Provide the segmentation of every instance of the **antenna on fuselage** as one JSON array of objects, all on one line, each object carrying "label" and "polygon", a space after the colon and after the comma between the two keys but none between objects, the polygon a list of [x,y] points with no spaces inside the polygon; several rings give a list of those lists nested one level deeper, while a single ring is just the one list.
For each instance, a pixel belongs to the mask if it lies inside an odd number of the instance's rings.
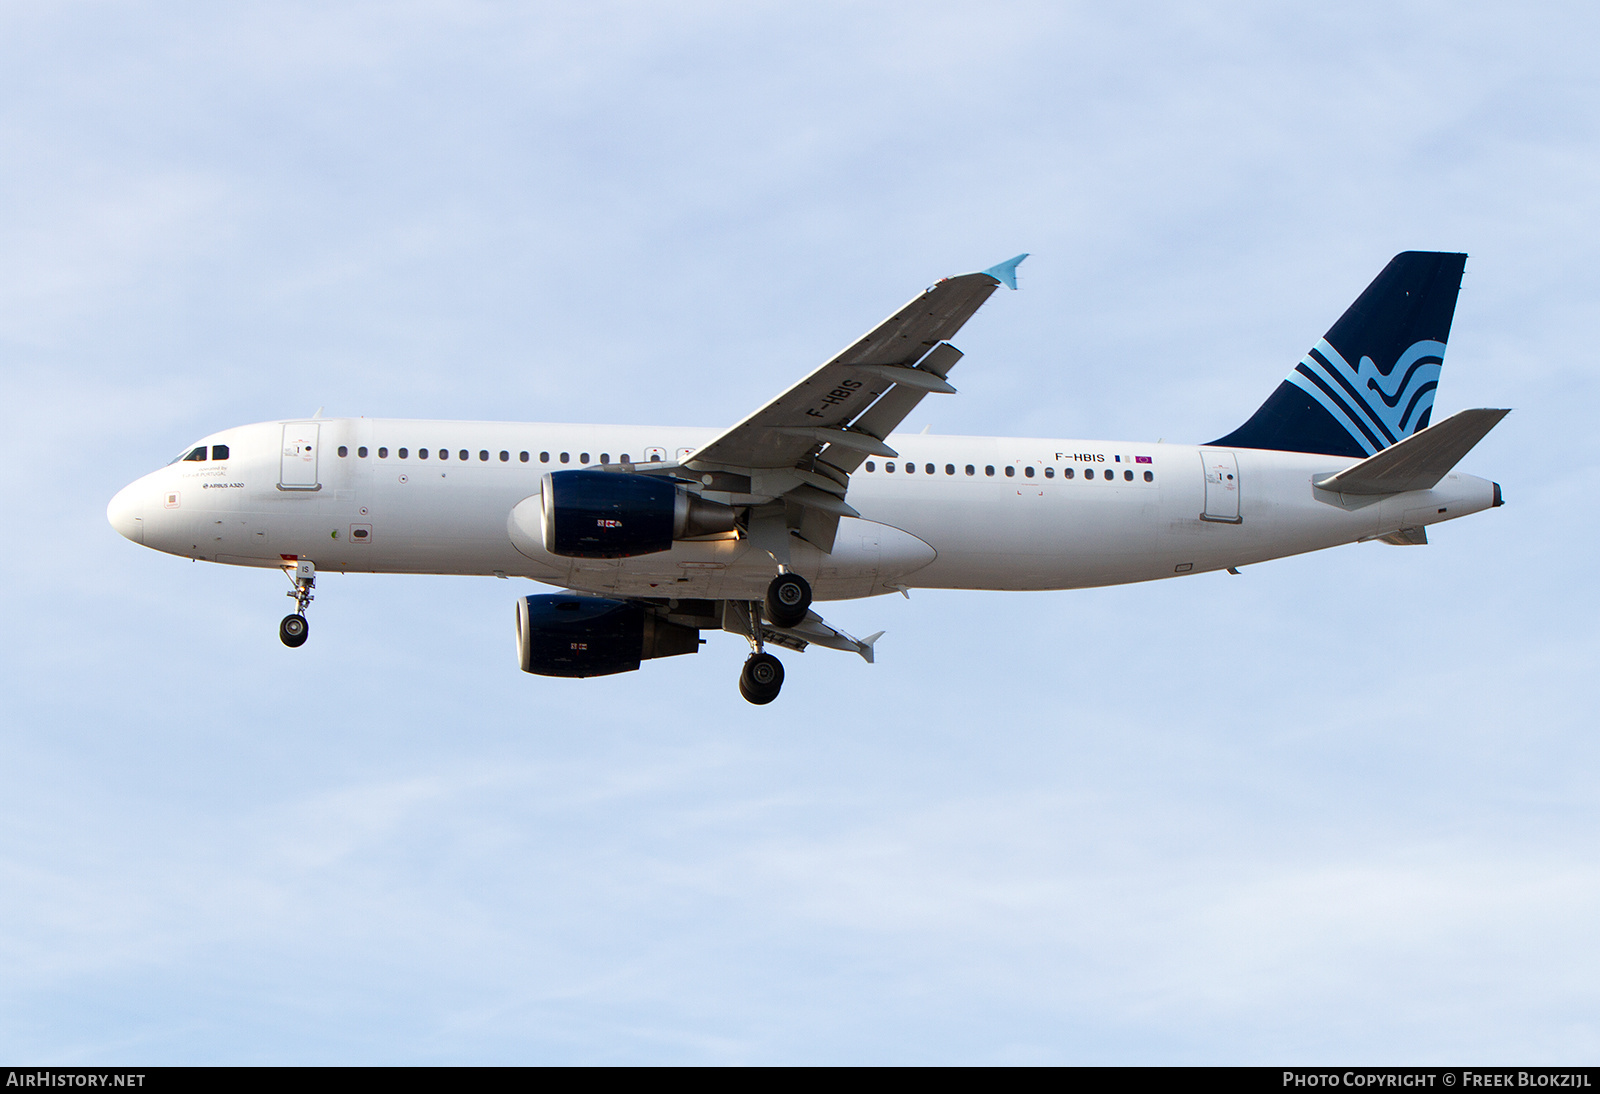
[{"label": "antenna on fuselage", "polygon": [[312,416],[313,420],[322,418],[323,416],[324,407],[320,405]]}]

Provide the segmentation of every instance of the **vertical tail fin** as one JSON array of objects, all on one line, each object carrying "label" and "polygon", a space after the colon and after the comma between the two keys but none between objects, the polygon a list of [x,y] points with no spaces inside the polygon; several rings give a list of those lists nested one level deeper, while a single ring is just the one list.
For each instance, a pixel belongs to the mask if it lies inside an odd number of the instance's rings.
[{"label": "vertical tail fin", "polygon": [[1226,447],[1254,448],[1366,457],[1428,425],[1467,255],[1459,253],[1404,252],[1393,259],[1244,425],[1210,444]]}]

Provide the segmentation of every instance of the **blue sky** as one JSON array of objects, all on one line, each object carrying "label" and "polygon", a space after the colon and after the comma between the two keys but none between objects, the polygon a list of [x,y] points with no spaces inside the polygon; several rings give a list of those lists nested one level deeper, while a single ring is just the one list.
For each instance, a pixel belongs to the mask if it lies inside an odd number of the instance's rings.
[{"label": "blue sky", "polygon": [[[839,5],[164,4],[63,2],[0,7],[0,357],[13,412],[5,438],[10,613],[0,704],[0,1058],[41,1063],[849,1062],[1586,1062],[1600,1049],[1593,572],[1595,241],[1600,218],[1599,18],[1588,5]],[[831,606],[827,617],[857,634],[886,629],[876,666],[821,650],[789,657],[783,698],[756,710],[733,687],[743,643],[715,636],[702,653],[600,681],[544,680],[516,672],[511,585],[487,580],[348,576],[321,582],[305,649],[280,646],[281,576],[178,561],[121,541],[103,519],[110,494],[212,429],[309,413],[724,425],[744,415],[936,279],[1030,250],[1019,292],[998,294],[960,336],[959,397],[926,401],[912,427],[952,433],[1208,440],[1240,423],[1394,252],[1415,248],[1471,252],[1437,407],[1514,406],[1464,468],[1504,483],[1507,507],[1437,529],[1421,551],[1368,545],[1152,586],[1045,594],[932,593]]]}]

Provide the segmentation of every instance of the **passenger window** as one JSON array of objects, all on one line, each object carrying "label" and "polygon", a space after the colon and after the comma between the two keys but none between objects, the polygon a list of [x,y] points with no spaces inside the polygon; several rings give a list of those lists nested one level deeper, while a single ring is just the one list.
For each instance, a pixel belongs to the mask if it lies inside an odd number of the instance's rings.
[{"label": "passenger window", "polygon": [[337,453],[339,457],[343,458],[348,456],[348,450],[347,446],[342,445],[337,448]]},{"label": "passenger window", "polygon": [[368,454],[368,449],[364,446],[362,446],[357,448],[357,454],[359,458],[367,458]]},{"label": "passenger window", "polygon": [[403,460],[408,458],[408,449],[403,447],[398,449],[397,453],[397,457]]},{"label": "passenger window", "polygon": [[985,475],[989,477],[993,477],[995,473],[995,469],[993,465],[985,465]]},{"label": "passenger window", "polygon": [[1047,467],[1044,468],[1044,476],[1048,479],[1054,478],[1055,472],[1053,467]]},{"label": "passenger window", "polygon": [[1024,473],[1026,477],[1030,478],[1034,477],[1035,470],[1031,465],[1024,468]]},{"label": "passenger window", "polygon": [[570,453],[562,452],[559,457],[559,463],[566,464],[570,462]]},{"label": "passenger window", "polygon": [[1093,468],[1086,468],[1083,476],[1087,479],[1092,479],[1095,477]]},{"label": "passenger window", "polygon": [[[499,454],[499,458],[501,462],[509,462],[510,456],[509,452],[502,450]],[[526,459],[526,453],[522,458]]]},{"label": "passenger window", "polygon": [[539,458],[540,462],[546,464],[550,462],[550,455],[548,451],[541,451]]},{"label": "passenger window", "polygon": [[192,450],[183,458],[184,462],[201,462],[206,460],[207,456],[207,447],[202,445]]},{"label": "passenger window", "polygon": [[586,451],[580,454],[579,460],[581,464],[587,465],[590,460],[590,456]]},{"label": "passenger window", "polygon": [[936,473],[935,464],[929,463],[924,466],[925,473],[930,475]]},{"label": "passenger window", "polygon": [[866,471],[870,473],[875,472],[876,468],[874,461],[867,461],[865,465]]},{"label": "passenger window", "polygon": [[970,464],[965,466],[965,474],[970,477],[975,475],[975,466]]},{"label": "passenger window", "polygon": [[1071,467],[1065,467],[1062,472],[1063,478],[1069,480],[1075,478],[1075,469]]},{"label": "passenger window", "polygon": [[530,459],[530,454],[526,451],[521,451],[519,454],[519,460],[523,463],[528,463]]},{"label": "passenger window", "polygon": [[889,473],[893,473],[896,467],[895,463],[891,462],[887,462],[885,465],[885,471]]},{"label": "passenger window", "polygon": [[1149,482],[1153,482],[1153,472],[1147,470],[1144,473],[1144,481]]},{"label": "passenger window", "polygon": [[628,453],[623,453],[621,456],[621,463],[628,464],[632,462]]},{"label": "passenger window", "polygon": [[213,445],[211,449],[211,458],[215,461],[222,461],[229,459],[229,447],[226,445]]},{"label": "passenger window", "polygon": [[420,460],[425,460],[429,458],[429,450],[425,448],[417,450],[417,458]]},{"label": "passenger window", "polygon": [[489,458],[489,452],[486,450],[480,450],[479,455],[480,462],[487,462]]},{"label": "passenger window", "polygon": [[388,457],[388,451],[387,447],[379,447],[378,452],[378,458],[385,459]]},{"label": "passenger window", "polygon": [[610,462],[610,457],[609,453],[602,453],[600,456],[600,463],[607,466]]},{"label": "passenger window", "polygon": [[1132,470],[1124,470],[1124,479],[1130,482],[1134,480],[1134,474]]},{"label": "passenger window", "polygon": [[945,464],[945,472],[948,476],[952,476],[956,473],[954,464]]},{"label": "passenger window", "polygon": [[1005,469],[1005,473],[1006,477],[1015,477],[1015,467],[1007,465]]},{"label": "passenger window", "polygon": [[468,450],[460,450],[457,457],[462,461],[467,461],[470,457]]},{"label": "passenger window", "polygon": [[905,465],[905,473],[910,474],[914,474],[916,471],[916,465],[912,462],[908,461]]},{"label": "passenger window", "polygon": [[441,449],[437,451],[439,460],[448,460],[450,456],[449,450]]}]

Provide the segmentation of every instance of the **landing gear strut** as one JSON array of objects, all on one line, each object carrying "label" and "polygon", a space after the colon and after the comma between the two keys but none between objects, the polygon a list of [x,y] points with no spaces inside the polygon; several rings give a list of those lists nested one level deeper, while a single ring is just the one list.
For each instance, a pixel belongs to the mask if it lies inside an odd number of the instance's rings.
[{"label": "landing gear strut", "polygon": [[297,601],[295,613],[286,616],[280,623],[279,636],[284,645],[291,648],[298,648],[306,642],[309,628],[305,615],[308,605],[314,598],[311,591],[315,584],[315,565],[310,560],[298,560],[291,569],[286,566],[285,570],[295,587],[286,594]]},{"label": "landing gear strut", "polygon": [[800,575],[783,571],[768,586],[765,601],[765,615],[775,626],[788,628],[795,626],[804,620],[812,602],[812,592],[808,582]]},{"label": "landing gear strut", "polygon": [[756,705],[766,705],[778,697],[784,678],[782,663],[774,656],[765,652],[762,631],[762,613],[763,605],[761,601],[749,601],[744,603],[743,617],[749,628],[747,637],[753,651],[741,670],[739,681],[740,694],[749,702]]}]

